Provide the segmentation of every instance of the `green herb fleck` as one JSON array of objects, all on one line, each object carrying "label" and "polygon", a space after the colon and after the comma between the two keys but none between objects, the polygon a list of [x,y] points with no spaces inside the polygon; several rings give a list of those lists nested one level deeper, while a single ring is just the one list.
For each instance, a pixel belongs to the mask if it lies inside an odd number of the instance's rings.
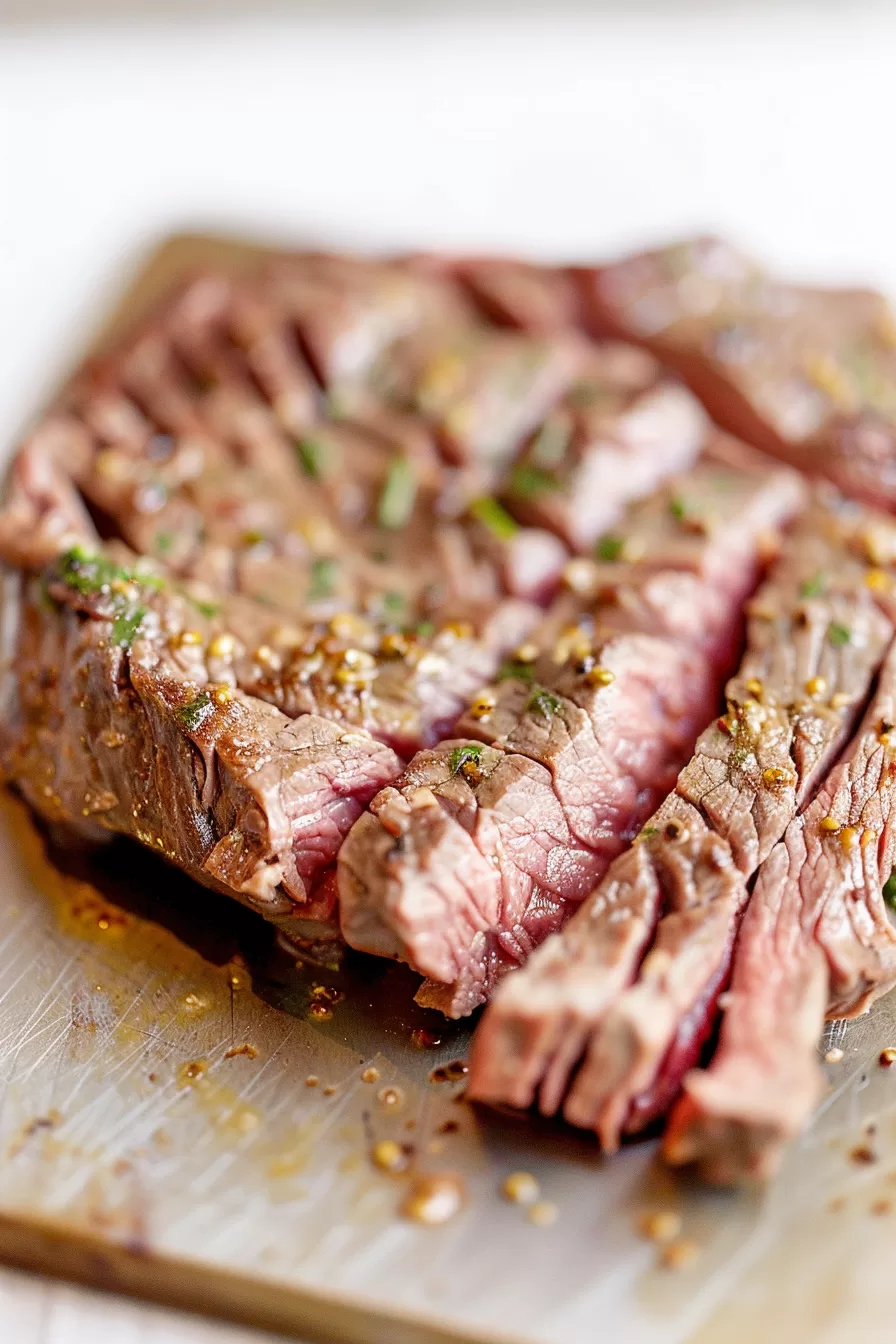
[{"label": "green herb fleck", "polygon": [[302,467],[307,476],[316,479],[325,474],[327,463],[328,453],[327,446],[318,439],[310,438],[304,438],[296,442],[296,450]]},{"label": "green herb fleck", "polygon": [[406,604],[404,595],[396,591],[386,591],[382,597],[382,606],[385,614],[395,620],[400,620],[404,613]]},{"label": "green herb fleck", "polygon": [[687,517],[688,513],[688,507],[686,501],[680,497],[673,497],[669,503],[669,511],[674,518],[680,521]]},{"label": "green herb fleck", "polygon": [[640,840],[648,839],[658,834],[659,832],[657,827],[651,826],[646,826],[641,830],[636,838]]},{"label": "green herb fleck", "polygon": [[64,554],[59,560],[59,572],[63,582],[73,589],[85,596],[96,596],[115,581],[131,581],[131,576],[128,571],[110,562],[104,556],[88,552],[83,546],[76,546]]},{"label": "green herb fleck", "polygon": [[115,616],[112,624],[111,639],[113,644],[124,649],[129,649],[147,613],[144,608],[138,607],[131,610],[122,612]]},{"label": "green herb fleck", "polygon": [[154,540],[154,547],[157,553],[161,555],[169,554],[173,550],[175,543],[175,538],[173,534],[169,532],[163,531],[157,533]]},{"label": "green herb fleck", "polygon": [[180,723],[190,732],[196,731],[203,723],[211,712],[213,708],[210,696],[207,691],[201,691],[193,700],[182,706],[175,712]]},{"label": "green herb fleck", "polygon": [[413,510],[417,489],[416,477],[411,463],[404,457],[396,457],[391,463],[381,494],[378,507],[378,521],[380,526],[393,530],[403,528],[409,521]]},{"label": "green herb fleck", "polygon": [[526,707],[530,711],[538,710],[546,718],[550,719],[552,715],[559,712],[562,707],[561,701],[544,687],[536,686],[532,693]]},{"label": "green herb fleck", "polygon": [[560,483],[554,475],[547,471],[536,466],[525,464],[520,464],[511,471],[509,483],[511,491],[523,498],[533,498],[546,493],[557,491],[560,487]]},{"label": "green herb fleck", "polygon": [[625,545],[624,538],[610,534],[601,538],[596,544],[595,552],[598,559],[611,562],[620,558]]},{"label": "green herb fleck", "polygon": [[191,598],[190,600],[198,611],[208,619],[213,619],[219,615],[222,609],[220,604],[212,602]]},{"label": "green herb fleck", "polygon": [[453,749],[449,758],[449,767],[452,775],[456,775],[468,764],[478,765],[483,748],[481,743],[467,743]]},{"label": "green herb fleck", "polygon": [[511,539],[519,529],[517,523],[498,501],[490,497],[482,497],[472,502],[469,507],[470,515],[483,525],[499,540],[505,541]]},{"label": "green herb fleck", "polygon": [[896,867],[894,867],[887,881],[884,885],[882,891],[883,898],[886,904],[892,909],[896,910]]},{"label": "green herb fleck", "polygon": [[308,600],[315,601],[325,599],[332,596],[339,576],[339,564],[337,560],[331,557],[318,557],[312,562],[310,583],[308,591]]},{"label": "green herb fleck", "polygon": [[498,670],[497,681],[510,680],[517,680],[528,683],[532,683],[533,675],[532,665],[518,660],[512,659],[505,661]]},{"label": "green herb fleck", "polygon": [[419,638],[429,638],[435,633],[435,626],[433,621],[425,620],[418,623],[413,631]]},{"label": "green herb fleck", "polygon": [[818,596],[824,593],[827,582],[827,577],[821,570],[801,584],[799,592],[802,598],[810,598]]},{"label": "green herb fleck", "polygon": [[835,647],[842,647],[849,643],[851,639],[851,632],[846,626],[832,621],[828,629],[828,638],[830,643]]}]

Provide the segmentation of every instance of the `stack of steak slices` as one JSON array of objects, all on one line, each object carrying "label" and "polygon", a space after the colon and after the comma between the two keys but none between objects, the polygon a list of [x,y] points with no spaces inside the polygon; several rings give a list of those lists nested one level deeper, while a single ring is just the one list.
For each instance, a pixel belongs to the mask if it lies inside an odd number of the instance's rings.
[{"label": "stack of steak slices", "polygon": [[[214,888],[249,903],[297,938],[320,932],[410,963],[427,977],[419,998],[459,1016],[491,997],[470,1061],[473,1096],[562,1112],[612,1147],[674,1107],[665,1153],[720,1180],[767,1173],[818,1094],[811,1046],[822,1016],[858,1012],[893,980],[893,942],[879,892],[892,864],[890,759],[893,523],[822,491],[792,532],[749,612],[747,650],[717,722],[719,692],[743,649],[742,609],[803,495],[798,478],[709,429],[700,401],[722,428],[868,505],[896,505],[896,334],[885,301],[863,290],[821,291],[781,284],[726,243],[700,239],[601,268],[549,268],[508,259],[417,256],[391,262],[320,254],[276,255],[251,273],[204,272],[187,283],[108,353],[82,367],[16,457],[0,524],[6,648],[1,746],[4,770],[40,813],[87,836],[130,835]],[[731,976],[720,1046],[709,1068],[696,1068]],[[883,661],[881,680],[859,736],[837,763]]]},{"label": "stack of steak slices", "polygon": [[[594,1129],[608,1151],[667,1110],[710,1033],[748,894],[748,883],[820,784],[848,738],[893,635],[892,606],[881,571],[868,565],[857,537],[881,545],[891,524],[835,499],[816,502],[792,531],[768,580],[748,606],[747,645],[739,671],[726,688],[727,712],[706,730],[669,796],[566,927],[500,988],[479,1029],[471,1063],[471,1093],[477,1098],[528,1106],[535,1099],[546,1114],[561,1110],[572,1123]],[[754,965],[751,990],[760,993]]]},{"label": "stack of steak slices", "polygon": [[[738,445],[721,440],[712,455],[631,510],[619,532],[604,538],[605,562],[594,570],[592,596],[583,598],[578,621],[547,641],[535,634],[493,685],[484,687],[457,726],[456,738],[417,756],[397,783],[380,793],[343,845],[338,864],[343,934],[353,947],[404,958],[430,978],[419,1000],[459,1016],[485,1001],[502,973],[521,964],[544,938],[563,924],[670,787],[717,697],[725,655],[737,641],[741,607],[755,580],[763,547],[798,505],[801,485],[790,472],[771,469]],[[555,635],[557,621],[549,616],[545,626]]]},{"label": "stack of steak slices", "polygon": [[39,811],[94,838],[121,832],[151,846],[201,880],[249,902],[298,934],[334,914],[333,862],[345,834],[371,796],[401,772],[403,758],[443,738],[469,700],[543,616],[542,604],[582,569],[557,534],[518,522],[499,501],[513,459],[542,434],[545,420],[574,388],[602,379],[606,412],[579,430],[577,462],[614,453],[632,468],[599,502],[597,526],[615,518],[634,491],[690,464],[706,437],[706,420],[696,401],[641,351],[591,343],[575,331],[540,337],[484,323],[454,280],[407,267],[328,257],[279,258],[253,278],[199,275],[113,350],[82,368],[18,453],[0,525],[0,548],[11,571],[5,605],[10,653],[3,740],[5,770]]},{"label": "stack of steak slices", "polygon": [[888,302],[876,292],[853,289],[820,289],[783,283],[729,243],[713,237],[702,237],[624,259],[604,268],[579,271],[588,323],[593,331],[620,336],[646,346],[688,381],[718,424],[809,474],[826,477],[847,494],[879,507],[896,507],[896,328]]}]

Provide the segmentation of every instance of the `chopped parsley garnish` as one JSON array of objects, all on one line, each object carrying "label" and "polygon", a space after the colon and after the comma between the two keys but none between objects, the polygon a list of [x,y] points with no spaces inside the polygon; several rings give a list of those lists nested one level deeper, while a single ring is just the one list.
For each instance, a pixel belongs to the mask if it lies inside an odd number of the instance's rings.
[{"label": "chopped parsley garnish", "polygon": [[176,710],[176,716],[180,723],[190,732],[196,731],[206,719],[213,709],[211,698],[207,691],[201,691],[194,699]]},{"label": "chopped parsley garnish", "polygon": [[686,501],[680,497],[673,497],[669,503],[669,511],[674,518],[680,521],[687,517],[688,513],[688,507]]},{"label": "chopped parsley garnish", "polygon": [[483,525],[499,540],[510,540],[518,530],[518,525],[511,516],[498,501],[490,497],[482,497],[472,502],[469,507],[470,515]]},{"label": "chopped parsley garnish", "polygon": [[810,598],[818,596],[825,592],[827,581],[827,577],[821,570],[801,584],[799,592],[802,598]]},{"label": "chopped parsley garnish", "polygon": [[163,531],[156,534],[154,541],[154,547],[157,553],[161,555],[169,554],[173,550],[175,543],[175,538],[173,533]]},{"label": "chopped parsley garnish", "polygon": [[530,711],[537,710],[543,714],[545,718],[551,718],[553,714],[558,713],[562,707],[561,701],[544,687],[536,686],[532,693],[526,707]]},{"label": "chopped parsley garnish", "polygon": [[378,508],[378,521],[380,526],[393,530],[401,529],[409,522],[414,506],[417,489],[417,480],[411,463],[404,457],[398,457],[392,460],[380,497]]},{"label": "chopped parsley garnish", "polygon": [[317,439],[309,438],[304,438],[296,442],[296,450],[302,467],[307,476],[315,479],[321,477],[325,472],[327,463],[328,451],[326,445]]},{"label": "chopped parsley garnish", "polygon": [[406,603],[404,595],[396,591],[386,591],[382,596],[382,606],[385,614],[395,620],[399,620],[404,615]]},{"label": "chopped parsley garnish", "polygon": [[449,759],[449,767],[452,774],[457,774],[468,764],[478,765],[483,748],[481,743],[467,743],[452,750]]},{"label": "chopped parsley garnish", "polygon": [[849,643],[851,639],[851,632],[846,626],[832,621],[828,629],[828,638],[830,643],[835,647],[842,647]]},{"label": "chopped parsley garnish", "polygon": [[310,581],[308,592],[308,599],[312,601],[321,600],[332,596],[339,576],[339,564],[337,560],[331,557],[318,557],[312,562]]},{"label": "chopped parsley garnish", "polygon": [[516,494],[524,498],[532,498],[560,489],[560,483],[554,475],[539,467],[527,464],[521,464],[514,468],[510,475],[510,489]]},{"label": "chopped parsley garnish", "polygon": [[659,832],[657,827],[651,826],[646,826],[639,832],[638,839],[648,839],[658,834]]},{"label": "chopped parsley garnish", "polygon": [[198,611],[208,619],[213,619],[219,615],[222,608],[219,604],[194,598],[190,598],[190,600]]},{"label": "chopped parsley garnish", "polygon": [[59,562],[59,571],[61,579],[68,586],[85,596],[97,596],[114,582],[130,582],[133,576],[125,569],[112,563],[101,555],[89,553],[83,546],[76,546],[62,556]]},{"label": "chopped parsley garnish", "polygon": [[515,659],[508,659],[500,667],[497,674],[497,681],[510,680],[518,680],[529,684],[533,678],[533,669],[531,664]]},{"label": "chopped parsley garnish", "polygon": [[884,902],[892,909],[896,909],[896,867],[894,867],[887,881],[884,885],[882,891]]},{"label": "chopped parsley garnish", "polygon": [[122,612],[115,616],[112,624],[111,639],[113,644],[124,649],[129,649],[147,613],[143,607],[136,607],[131,610]]},{"label": "chopped parsley garnish", "polygon": [[414,633],[421,638],[430,638],[435,632],[435,626],[433,621],[425,620],[418,623],[414,629]]},{"label": "chopped parsley garnish", "polygon": [[611,562],[620,558],[625,544],[624,539],[618,536],[608,534],[598,541],[595,548],[596,557],[601,560]]}]

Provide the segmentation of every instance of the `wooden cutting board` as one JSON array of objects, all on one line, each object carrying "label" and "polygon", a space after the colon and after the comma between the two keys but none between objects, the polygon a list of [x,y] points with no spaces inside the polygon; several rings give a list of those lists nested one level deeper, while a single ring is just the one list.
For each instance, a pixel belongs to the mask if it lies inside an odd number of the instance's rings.
[{"label": "wooden cutting board", "polygon": [[[896,1072],[877,1067],[879,1049],[896,1041],[896,1000],[883,1000],[868,1018],[828,1034],[845,1050],[820,1114],[764,1198],[701,1190],[659,1168],[652,1143],[638,1144],[606,1163],[588,1138],[542,1122],[475,1111],[457,1099],[463,1083],[431,1080],[432,1070],[464,1054],[468,1030],[413,1006],[414,977],[400,967],[356,957],[341,975],[299,965],[276,948],[273,931],[246,910],[194,886],[137,847],[118,843],[99,855],[54,850],[20,803],[9,798],[0,820],[0,1257],[18,1265],[282,1331],[338,1341],[516,1341],[520,1343],[730,1344],[890,1339],[892,1262],[896,1215]],[[258,249],[222,240],[183,237],[167,244],[145,267],[99,342],[148,305],[183,271],[208,262],[245,267]],[[442,1227],[424,1227],[398,1215],[413,1174],[385,1175],[369,1160],[373,1144],[389,1137],[407,1149],[410,1172],[457,1173],[466,1195],[463,1211]],[[635,1235],[641,1212],[676,1209],[702,1254],[690,1270],[676,1274],[658,1267],[656,1249]],[[536,1175],[558,1219],[539,1227],[499,1195],[504,1176],[520,1168]],[[870,1143],[875,1161],[859,1163],[849,1154]]]}]

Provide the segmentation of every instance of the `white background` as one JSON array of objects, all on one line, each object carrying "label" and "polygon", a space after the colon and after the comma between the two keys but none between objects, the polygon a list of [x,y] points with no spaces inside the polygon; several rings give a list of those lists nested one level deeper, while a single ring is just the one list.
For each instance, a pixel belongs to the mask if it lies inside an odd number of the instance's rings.
[{"label": "white background", "polygon": [[142,247],[175,227],[206,225],[292,238],[326,238],[378,247],[426,243],[517,248],[542,254],[594,257],[644,239],[707,227],[725,230],[794,273],[882,282],[896,293],[896,2],[872,8],[856,2],[838,5],[659,7],[649,14],[543,12],[371,17],[369,9],[291,22],[278,18],[208,25],[43,27],[0,30],[0,438],[6,440],[37,403]]},{"label": "white background", "polygon": [[[50,22],[27,28],[42,8],[37,0],[5,0],[20,28],[0,28],[0,443],[7,444],[44,396],[142,250],[174,228],[211,227],[294,240],[328,240],[378,248],[426,244],[511,248],[555,257],[595,258],[646,240],[704,228],[724,230],[794,275],[876,282],[896,292],[896,3],[730,7],[659,5],[649,13],[563,13],[551,4],[529,14],[469,12],[427,17],[350,13],[168,26],[94,26],[68,32]],[[101,1304],[67,1289],[41,1290],[11,1276],[1,1276],[0,1312],[22,1341],[206,1339],[205,1332],[135,1308]]]}]

